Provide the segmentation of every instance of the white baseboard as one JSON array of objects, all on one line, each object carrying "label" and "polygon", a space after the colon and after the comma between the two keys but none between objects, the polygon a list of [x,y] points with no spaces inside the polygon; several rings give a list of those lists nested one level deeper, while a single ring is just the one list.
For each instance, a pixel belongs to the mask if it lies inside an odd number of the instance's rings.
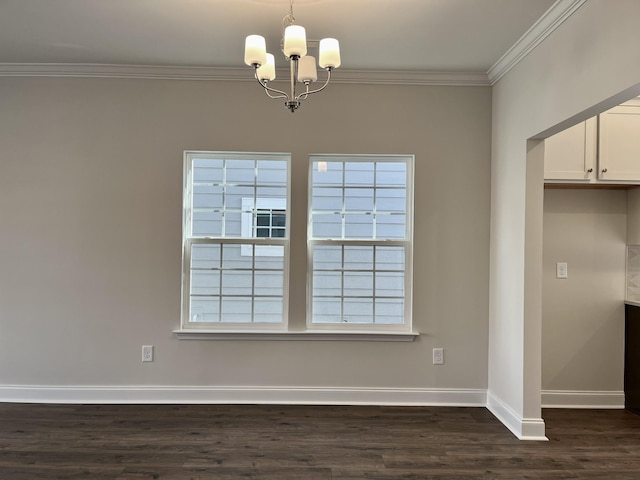
[{"label": "white baseboard", "polygon": [[623,391],[580,391],[558,390],[542,390],[542,408],[562,408],[585,409],[624,409],[625,397]]},{"label": "white baseboard", "polygon": [[191,386],[42,386],[0,385],[0,402],[34,403],[107,404],[295,404],[318,405],[386,405],[409,406],[463,406],[486,407],[486,389],[422,389],[301,387],[213,387]]},{"label": "white baseboard", "polygon": [[488,391],[487,396],[487,407],[492,414],[499,420],[520,440],[527,440],[546,441],[544,420],[541,418],[522,418],[507,405]]}]

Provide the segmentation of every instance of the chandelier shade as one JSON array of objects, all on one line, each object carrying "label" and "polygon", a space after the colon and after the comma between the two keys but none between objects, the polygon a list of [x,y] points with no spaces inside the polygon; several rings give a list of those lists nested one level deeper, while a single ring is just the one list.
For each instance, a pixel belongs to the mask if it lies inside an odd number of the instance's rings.
[{"label": "chandelier shade", "polygon": [[272,81],[276,78],[275,61],[274,55],[267,53],[266,56],[266,63],[261,65],[257,70],[257,76],[260,81]]},{"label": "chandelier shade", "polygon": [[285,56],[290,58],[294,56],[301,57],[305,56],[307,52],[306,32],[304,27],[297,25],[291,25],[286,27],[284,35],[284,49],[283,49]]},{"label": "chandelier shade", "polygon": [[263,36],[257,35],[250,35],[246,37],[245,46],[245,63],[250,66],[255,65],[261,66],[266,63],[266,42]]}]

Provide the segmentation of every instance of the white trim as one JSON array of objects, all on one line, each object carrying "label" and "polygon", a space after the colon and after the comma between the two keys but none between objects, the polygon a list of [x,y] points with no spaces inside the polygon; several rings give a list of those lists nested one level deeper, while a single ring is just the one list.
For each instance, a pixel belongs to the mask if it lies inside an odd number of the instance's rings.
[{"label": "white trim", "polygon": [[624,409],[625,399],[624,391],[582,391],[560,390],[542,390],[542,408],[549,408],[593,409]]},{"label": "white trim", "polygon": [[523,418],[515,412],[507,405],[490,392],[487,392],[487,409],[499,420],[520,440],[528,440],[545,441],[549,439],[545,436],[545,426],[543,418]]},{"label": "white trim", "polygon": [[64,403],[137,404],[291,404],[318,405],[383,405],[406,406],[453,406],[484,407],[486,403],[486,391],[481,389],[371,388],[291,387],[217,387],[195,386],[77,386],[1,385],[0,390],[0,402],[41,403]]},{"label": "white trim", "polygon": [[[94,64],[36,63],[0,63],[0,77],[77,77],[153,79],[219,81],[255,81],[250,68],[220,67],[182,67],[142,65]],[[431,72],[427,71],[341,70],[332,75],[331,83],[362,84],[412,85],[484,86],[491,86],[485,72]],[[287,78],[289,74],[288,70],[277,71],[280,78]]]},{"label": "white trim", "polygon": [[492,86],[513,68],[554,31],[579,8],[588,0],[557,0],[545,13],[488,71],[487,75]]},{"label": "white trim", "polygon": [[276,332],[267,330],[228,331],[192,329],[180,329],[173,332],[179,339],[186,340],[274,340],[333,341],[373,341],[396,342],[412,342],[419,334],[418,332],[386,331],[334,331],[318,330],[296,331],[280,331]]}]

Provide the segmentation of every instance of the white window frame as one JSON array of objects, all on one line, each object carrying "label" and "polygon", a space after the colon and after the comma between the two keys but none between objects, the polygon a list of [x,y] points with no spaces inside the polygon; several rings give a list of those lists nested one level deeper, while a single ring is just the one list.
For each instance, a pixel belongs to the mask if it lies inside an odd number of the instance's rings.
[{"label": "white window frame", "polygon": [[[252,332],[267,331],[286,331],[288,327],[289,283],[290,220],[291,190],[291,155],[286,153],[232,152],[207,151],[184,151],[183,195],[182,256],[182,287],[181,332],[242,331]],[[287,197],[285,202],[273,202],[286,211],[286,232],[285,237],[272,238],[257,238],[252,236],[224,237],[196,237],[191,234],[192,204],[192,166],[195,159],[251,160],[278,160],[287,162]],[[190,321],[191,286],[191,252],[192,246],[197,244],[216,245],[250,244],[262,249],[262,255],[256,252],[256,256],[273,256],[273,245],[282,246],[284,250],[283,267],[283,314],[281,322],[198,322]],[[242,214],[241,222],[245,221]],[[253,221],[250,215],[249,222]]]},{"label": "white window frame", "polygon": [[[325,330],[349,332],[368,331],[411,332],[412,328],[413,258],[413,222],[414,196],[413,192],[415,155],[393,155],[313,154],[309,156],[308,188],[307,237],[307,283],[306,326],[309,331],[321,331]],[[405,238],[401,240],[377,239],[317,239],[313,237],[313,211],[312,207],[313,185],[313,168],[314,162],[318,162],[318,167],[322,172],[329,162],[378,162],[383,161],[402,162],[406,163],[406,213]],[[404,303],[404,323],[400,324],[348,323],[313,323],[313,254],[315,246],[321,245],[340,246],[348,245],[353,246],[401,246],[405,248],[404,284],[405,288]]]}]

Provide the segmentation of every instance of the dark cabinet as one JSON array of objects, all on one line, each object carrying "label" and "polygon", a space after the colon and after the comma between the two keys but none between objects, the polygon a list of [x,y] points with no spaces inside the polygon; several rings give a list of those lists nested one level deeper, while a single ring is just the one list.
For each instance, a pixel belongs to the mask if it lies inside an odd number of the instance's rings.
[{"label": "dark cabinet", "polygon": [[625,305],[625,357],[624,380],[625,402],[625,408],[640,414],[640,306]]}]

